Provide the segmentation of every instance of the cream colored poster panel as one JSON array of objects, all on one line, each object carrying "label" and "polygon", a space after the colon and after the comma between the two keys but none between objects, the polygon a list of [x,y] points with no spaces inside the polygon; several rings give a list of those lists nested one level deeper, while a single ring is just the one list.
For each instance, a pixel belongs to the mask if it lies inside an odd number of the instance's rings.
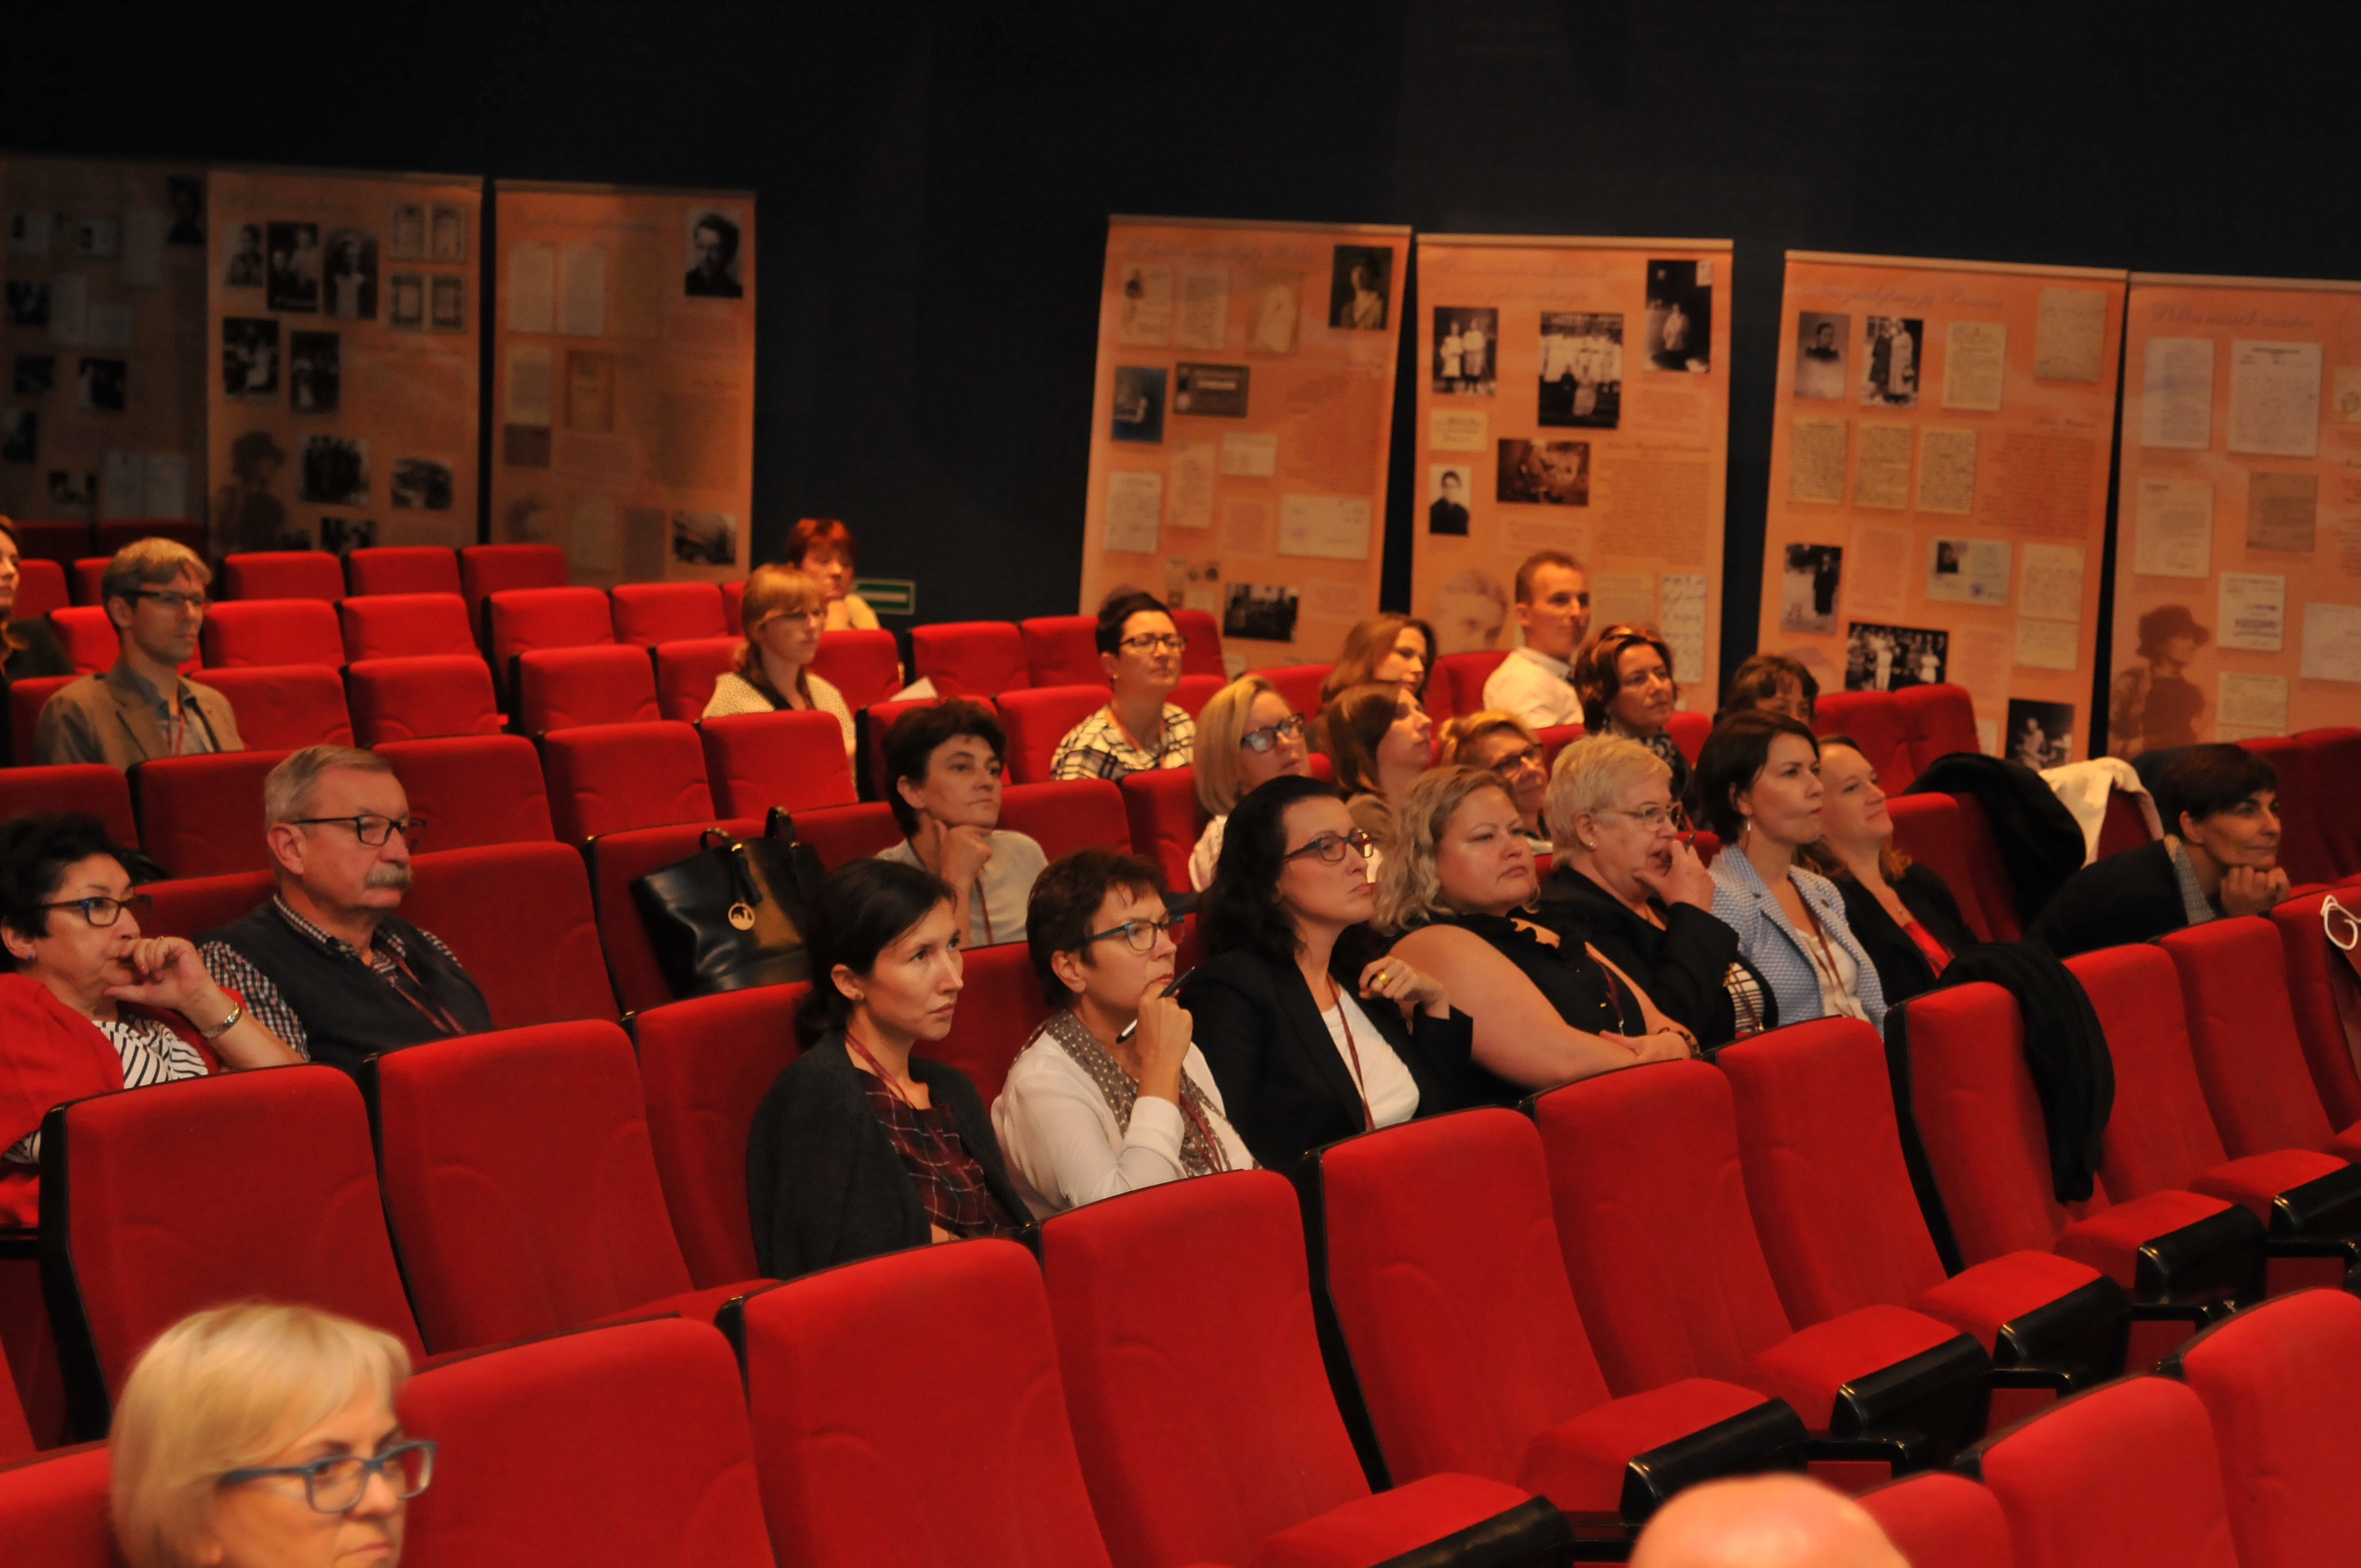
[{"label": "cream colored poster panel", "polygon": [[2114,755],[2361,722],[2361,283],[2135,274],[2131,280],[2107,750]]},{"label": "cream colored poster panel", "polygon": [[1232,669],[1332,661],[1351,624],[1377,609],[1383,542],[1389,426],[1409,230],[1378,225],[1293,225],[1121,216],[1111,219],[1102,297],[1080,608],[1090,613],[1112,588],[1129,585],[1217,617]]},{"label": "cream colored poster panel", "polygon": [[1613,620],[1649,623],[1666,639],[1685,708],[1712,712],[1717,680],[1730,367],[1730,241],[1421,235],[1418,243],[1419,289],[1417,425],[1422,492],[1416,509],[1412,603],[1447,653],[1513,647],[1518,635],[1510,607],[1517,564],[1540,549],[1565,551],[1587,567],[1596,629]]},{"label": "cream colored poster panel", "polygon": [[167,163],[17,156],[0,161],[0,201],[6,225],[0,419],[0,512],[21,519],[192,520],[200,515],[203,478],[207,225],[205,176],[199,167]]},{"label": "cream colored poster panel", "polygon": [[211,176],[207,399],[212,535],[215,553],[314,546],[339,553],[369,545],[464,545],[477,542],[481,181],[472,177],[273,170],[215,170]]},{"label": "cream colored poster panel", "polygon": [[498,291],[491,411],[493,538],[561,546],[576,583],[740,577],[749,569],[755,295],[754,197],[749,192],[701,192],[503,182],[496,186]]},{"label": "cream colored poster panel", "polygon": [[2125,274],[2116,271],[1792,252],[1784,280],[1758,647],[1792,655],[1813,669],[1824,690],[1898,690],[1913,685],[1949,681],[1971,692],[1984,748],[2043,768],[2092,754],[2092,689]]}]

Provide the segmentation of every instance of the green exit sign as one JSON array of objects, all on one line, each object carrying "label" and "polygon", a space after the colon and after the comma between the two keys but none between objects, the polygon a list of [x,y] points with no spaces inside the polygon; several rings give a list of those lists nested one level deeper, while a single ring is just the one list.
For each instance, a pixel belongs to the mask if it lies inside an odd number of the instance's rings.
[{"label": "green exit sign", "polygon": [[855,578],[851,591],[867,602],[875,612],[881,615],[911,616],[916,614],[916,586],[913,580],[865,578]]}]

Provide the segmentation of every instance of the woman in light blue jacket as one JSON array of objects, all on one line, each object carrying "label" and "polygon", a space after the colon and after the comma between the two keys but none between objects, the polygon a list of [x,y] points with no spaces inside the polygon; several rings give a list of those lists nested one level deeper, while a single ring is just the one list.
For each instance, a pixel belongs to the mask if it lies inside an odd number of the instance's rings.
[{"label": "woman in light blue jacket", "polygon": [[1875,969],[1847,926],[1841,894],[1832,883],[1797,864],[1797,850],[1822,837],[1817,741],[1803,723],[1774,712],[1757,710],[1727,714],[1717,725],[1697,760],[1697,788],[1711,826],[1724,842],[1713,863],[1714,915],[1739,933],[1741,955],[1761,973],[1775,996],[1778,1021],[1784,1025],[1833,1014],[1861,1018],[1882,1030],[1886,1006]]}]

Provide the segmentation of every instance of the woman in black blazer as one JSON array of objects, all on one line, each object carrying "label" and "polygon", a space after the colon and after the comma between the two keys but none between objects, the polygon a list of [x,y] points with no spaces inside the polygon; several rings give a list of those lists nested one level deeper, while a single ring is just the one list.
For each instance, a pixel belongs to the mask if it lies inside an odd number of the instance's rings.
[{"label": "woman in black blazer", "polygon": [[1849,737],[1832,736],[1820,740],[1824,837],[1806,852],[1807,864],[1833,880],[1842,898],[1848,926],[1872,964],[1888,1006],[1934,988],[1951,959],[1978,941],[1944,880],[1929,867],[1912,861],[1892,846],[1894,828],[1872,765]]},{"label": "woman in black blazer", "polygon": [[1312,1149],[1358,1132],[1479,1102],[1471,1065],[1472,1026],[1432,977],[1382,953],[1383,942],[1365,926],[1373,907],[1367,835],[1356,827],[1340,789],[1317,779],[1290,776],[1272,780],[1242,799],[1229,819],[1213,882],[1201,906],[1207,959],[1184,982],[1180,994],[1234,1125],[1259,1165],[1288,1173]]}]

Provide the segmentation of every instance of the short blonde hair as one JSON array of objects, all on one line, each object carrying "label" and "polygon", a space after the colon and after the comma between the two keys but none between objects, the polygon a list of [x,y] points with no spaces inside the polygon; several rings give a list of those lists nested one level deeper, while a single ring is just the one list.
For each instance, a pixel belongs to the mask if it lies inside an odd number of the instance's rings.
[{"label": "short blonde hair", "polygon": [[376,1329],[306,1306],[250,1302],[198,1311],[167,1330],[140,1355],[116,1404],[110,1440],[112,1512],[117,1541],[131,1568],[189,1568],[211,1529],[220,1475],[262,1464],[368,1391],[390,1407],[411,1367],[401,1343]]},{"label": "short blonde hair", "polygon": [[1380,931],[1394,936],[1455,912],[1445,901],[1436,863],[1440,841],[1450,819],[1465,801],[1486,789],[1497,791],[1514,806],[1514,799],[1506,784],[1494,773],[1458,764],[1429,770],[1410,785],[1393,817],[1392,829],[1379,865],[1373,922]]},{"label": "short blonde hair", "polygon": [[1237,755],[1256,698],[1264,693],[1285,697],[1269,679],[1251,673],[1222,687],[1209,698],[1198,716],[1192,762],[1194,790],[1200,805],[1212,816],[1222,817],[1234,808],[1241,793]]},{"label": "short blonde hair", "polygon": [[1503,710],[1487,710],[1449,719],[1441,729],[1436,746],[1436,762],[1441,764],[1459,763],[1465,750],[1482,739],[1504,731],[1513,731],[1529,746],[1538,744],[1538,736],[1529,725],[1515,714]]},{"label": "short blonde hair", "polygon": [[134,598],[140,588],[166,587],[185,572],[201,587],[209,584],[213,574],[203,560],[186,545],[167,538],[148,535],[126,544],[110,559],[101,576],[101,604],[115,598]]},{"label": "short blonde hair", "polygon": [[1609,734],[1587,735],[1565,747],[1557,756],[1543,799],[1543,819],[1562,864],[1569,848],[1577,842],[1576,817],[1609,809],[1631,789],[1661,776],[1670,780],[1670,767],[1657,753],[1639,741]]}]

